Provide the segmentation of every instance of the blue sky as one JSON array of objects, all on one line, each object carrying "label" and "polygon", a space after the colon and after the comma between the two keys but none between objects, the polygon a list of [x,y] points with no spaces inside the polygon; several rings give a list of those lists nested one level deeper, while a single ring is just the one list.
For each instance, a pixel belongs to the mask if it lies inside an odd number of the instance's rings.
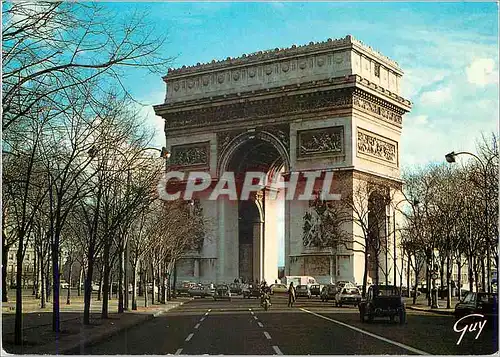
[{"label": "blue sky", "polygon": [[[398,62],[405,73],[403,79],[403,96],[413,102],[413,110],[404,117],[401,151],[403,168],[435,162],[442,162],[446,152],[462,150],[474,151],[475,141],[484,133],[497,132],[499,111],[498,66],[498,6],[494,3],[335,3],[262,2],[248,3],[222,2],[200,3],[115,3],[107,5],[125,11],[138,8],[150,11],[148,20],[159,31],[168,35],[168,43],[165,47],[165,56],[175,56],[172,67],[202,63],[266,49],[271,49],[341,37],[350,34]],[[132,93],[144,103],[157,104],[162,103],[165,93],[164,84],[160,77],[131,71],[126,81]],[[160,147],[164,142],[161,119],[155,117],[150,107],[143,111],[159,132],[154,142]]]}]

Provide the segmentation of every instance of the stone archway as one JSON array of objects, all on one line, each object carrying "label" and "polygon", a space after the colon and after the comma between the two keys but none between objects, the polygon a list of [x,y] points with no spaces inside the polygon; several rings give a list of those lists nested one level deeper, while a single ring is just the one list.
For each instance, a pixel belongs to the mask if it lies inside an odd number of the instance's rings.
[{"label": "stone archway", "polygon": [[[400,140],[404,114],[411,109],[411,102],[401,97],[402,71],[398,64],[350,36],[338,39],[270,51],[262,51],[234,58],[170,70],[163,79],[166,84],[165,102],[154,107],[156,114],[165,119],[166,146],[172,153],[169,165],[180,171],[206,171],[215,182],[225,171],[232,170],[241,173],[253,169],[291,177],[295,174],[334,172],[344,178],[346,190],[354,190],[360,176],[375,177],[389,187],[400,187]],[[303,243],[303,217],[309,206],[307,201],[294,199],[284,201],[284,262],[286,275],[329,274],[321,277],[332,279],[333,263],[339,280],[362,282],[365,256],[353,241],[329,254],[316,247],[305,247]],[[239,222],[240,202],[223,197],[215,201],[200,196],[204,212],[213,223],[212,241],[206,241],[197,259],[201,262],[198,274],[192,275],[189,269],[178,274],[180,279],[229,282],[239,275]],[[270,217],[275,201],[269,200],[270,191],[262,189],[261,267],[258,275],[264,277],[271,270],[277,274],[276,259],[267,259],[268,254],[275,255],[268,241],[275,231]],[[361,233],[355,223],[351,222],[344,229],[353,237],[359,237]]]}]

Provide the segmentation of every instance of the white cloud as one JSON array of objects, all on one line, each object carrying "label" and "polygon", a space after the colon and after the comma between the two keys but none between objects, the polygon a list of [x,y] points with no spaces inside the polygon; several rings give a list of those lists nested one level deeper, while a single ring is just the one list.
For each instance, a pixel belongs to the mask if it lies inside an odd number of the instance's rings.
[{"label": "white cloud", "polygon": [[478,86],[483,87],[489,84],[498,83],[498,70],[495,69],[495,61],[490,58],[480,58],[474,60],[465,70],[468,82],[474,84]]},{"label": "white cloud", "polygon": [[408,120],[416,124],[417,125],[424,125],[428,123],[428,116],[426,115],[416,115],[418,116],[410,117],[406,120]]},{"label": "white cloud", "polygon": [[449,87],[444,87],[446,88],[436,89],[438,90],[424,92],[420,97],[420,104],[424,105],[438,105],[451,101],[452,97],[451,88]]}]

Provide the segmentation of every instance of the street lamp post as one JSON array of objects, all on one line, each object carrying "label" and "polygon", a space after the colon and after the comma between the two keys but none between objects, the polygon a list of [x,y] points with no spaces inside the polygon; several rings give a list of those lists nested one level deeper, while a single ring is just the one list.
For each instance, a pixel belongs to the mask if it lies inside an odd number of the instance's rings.
[{"label": "street lamp post", "polygon": [[481,165],[483,171],[484,181],[484,190],[485,212],[485,237],[487,260],[487,292],[491,294],[491,254],[490,250],[489,229],[489,223],[488,221],[489,217],[488,196],[487,173],[487,169],[492,159],[496,156],[492,156],[487,160],[486,164],[476,155],[469,152],[464,151],[459,153],[452,152],[445,155],[445,158],[448,163],[452,163],[456,162],[455,157],[462,154],[469,155],[475,158]]}]

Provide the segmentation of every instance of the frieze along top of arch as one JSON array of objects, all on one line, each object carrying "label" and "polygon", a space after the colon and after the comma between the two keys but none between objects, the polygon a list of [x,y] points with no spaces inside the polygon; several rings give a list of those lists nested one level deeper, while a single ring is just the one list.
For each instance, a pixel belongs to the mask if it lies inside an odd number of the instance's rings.
[{"label": "frieze along top of arch", "polygon": [[349,35],[342,39],[324,41],[301,46],[293,46],[289,48],[261,51],[236,58],[229,57],[225,60],[174,69],[170,69],[168,73],[163,79],[167,85],[165,104],[180,103],[223,95],[228,95],[251,91],[267,90],[292,84],[297,85],[314,80],[321,80],[354,75],[358,75],[374,83],[388,91],[396,94],[400,93],[402,72],[397,63],[393,61]]}]

